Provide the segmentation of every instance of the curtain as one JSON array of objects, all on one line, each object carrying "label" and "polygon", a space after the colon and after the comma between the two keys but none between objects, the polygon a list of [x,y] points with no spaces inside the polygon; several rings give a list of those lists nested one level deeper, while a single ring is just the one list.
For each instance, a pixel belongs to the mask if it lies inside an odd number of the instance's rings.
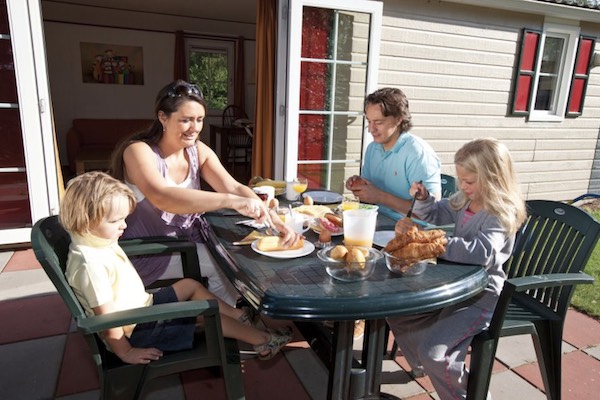
[{"label": "curtain", "polygon": [[277,13],[276,0],[257,0],[256,37],[256,110],[254,121],[254,132],[252,166],[252,176],[261,176],[265,178],[273,178],[273,154],[274,132],[274,102],[276,33]]},{"label": "curtain", "polygon": [[175,43],[174,66],[174,80],[181,79],[188,81],[188,73],[186,64],[185,49],[185,39],[183,31],[180,30],[175,32]]}]

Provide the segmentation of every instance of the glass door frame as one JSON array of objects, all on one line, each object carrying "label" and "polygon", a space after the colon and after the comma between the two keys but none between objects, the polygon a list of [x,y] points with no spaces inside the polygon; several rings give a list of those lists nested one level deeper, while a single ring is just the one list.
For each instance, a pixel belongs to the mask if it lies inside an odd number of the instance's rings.
[{"label": "glass door frame", "polygon": [[[277,61],[277,82],[275,134],[275,150],[274,154],[275,178],[280,179],[292,178],[296,176],[298,163],[298,145],[300,82],[303,7],[314,7],[370,14],[371,18],[369,29],[369,44],[367,64],[366,94],[376,90],[379,67],[379,59],[383,4],[377,1],[361,0],[279,0],[279,21]],[[373,140],[368,134],[366,124],[363,123],[363,140],[361,161],[367,146]]]},{"label": "glass door frame", "polygon": [[[21,123],[32,224],[44,217],[57,214],[59,207],[59,191],[57,167],[58,166],[48,79],[47,63],[41,13],[41,5],[39,0],[7,0],[7,6],[18,96],[18,105]],[[0,229],[0,245],[6,245],[30,242],[31,228]]]}]

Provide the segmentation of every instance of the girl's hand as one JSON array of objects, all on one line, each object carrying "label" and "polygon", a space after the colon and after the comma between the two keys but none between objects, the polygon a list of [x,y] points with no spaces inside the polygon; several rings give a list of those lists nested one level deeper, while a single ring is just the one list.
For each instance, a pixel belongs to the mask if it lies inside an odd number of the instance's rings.
[{"label": "girl's hand", "polygon": [[163,352],[161,350],[154,348],[137,348],[133,347],[128,351],[124,355],[120,357],[123,362],[130,364],[147,364],[151,362],[159,359],[163,356]]},{"label": "girl's hand", "polygon": [[421,182],[414,182],[409,190],[411,197],[416,197],[416,199],[421,201],[426,200],[429,196],[429,192]]}]

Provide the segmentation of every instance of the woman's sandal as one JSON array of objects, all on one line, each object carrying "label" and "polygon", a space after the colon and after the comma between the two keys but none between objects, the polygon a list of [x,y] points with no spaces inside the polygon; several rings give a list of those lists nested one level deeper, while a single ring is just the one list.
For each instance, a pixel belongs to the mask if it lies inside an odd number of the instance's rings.
[{"label": "woman's sandal", "polygon": [[[291,334],[292,332],[290,328],[286,328],[282,329],[267,329],[267,331],[270,335],[270,339],[265,343],[258,345],[254,345],[253,347],[256,352],[258,356],[259,360],[268,360],[274,357],[280,350],[284,346],[291,341]],[[263,354],[266,350],[269,353]]]},{"label": "woman's sandal", "polygon": [[238,319],[242,324],[249,326],[255,326],[258,322],[260,318],[259,319],[259,314],[254,308],[248,307],[242,307],[243,313]]}]

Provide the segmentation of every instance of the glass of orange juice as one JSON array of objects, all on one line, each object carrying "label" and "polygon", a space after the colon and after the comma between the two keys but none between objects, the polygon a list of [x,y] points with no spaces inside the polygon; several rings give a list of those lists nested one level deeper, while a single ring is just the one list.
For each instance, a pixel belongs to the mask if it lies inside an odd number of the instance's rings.
[{"label": "glass of orange juice", "polygon": [[343,211],[344,243],[347,246],[357,246],[372,247],[378,214],[375,210],[355,209],[351,210]]},{"label": "glass of orange juice", "polygon": [[342,199],[341,207],[343,211],[358,209],[360,205],[359,199],[355,196],[351,195],[346,195],[348,196],[344,196],[343,201]]},{"label": "glass of orange juice", "polygon": [[300,201],[300,194],[307,190],[308,186],[308,182],[306,178],[301,178],[297,177],[291,181],[291,185],[292,189],[297,195],[294,203],[291,204],[294,204]]}]

